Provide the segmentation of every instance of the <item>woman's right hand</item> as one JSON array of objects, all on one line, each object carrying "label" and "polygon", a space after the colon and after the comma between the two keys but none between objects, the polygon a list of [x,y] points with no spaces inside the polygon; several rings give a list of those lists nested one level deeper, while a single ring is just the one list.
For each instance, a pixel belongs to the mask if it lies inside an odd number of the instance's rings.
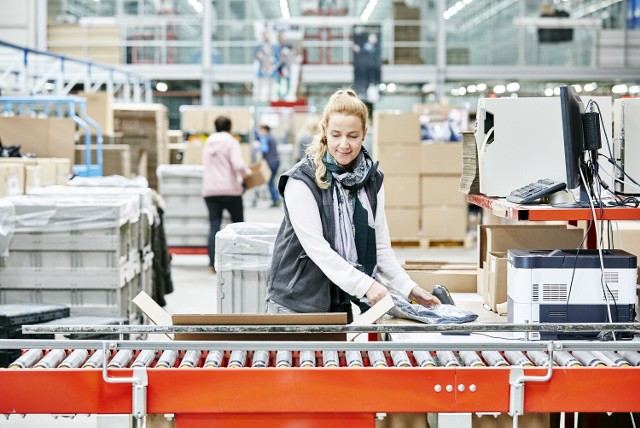
[{"label": "woman's right hand", "polygon": [[368,298],[372,305],[374,305],[385,297],[389,293],[386,287],[376,281],[373,282],[373,283],[365,294],[366,297]]}]

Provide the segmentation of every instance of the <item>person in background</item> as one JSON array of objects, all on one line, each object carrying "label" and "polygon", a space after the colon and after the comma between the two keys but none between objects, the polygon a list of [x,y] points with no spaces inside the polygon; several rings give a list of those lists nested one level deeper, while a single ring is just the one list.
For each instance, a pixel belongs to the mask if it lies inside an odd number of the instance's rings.
[{"label": "person in background", "polygon": [[224,209],[229,212],[232,222],[240,222],[244,221],[242,194],[243,194],[242,178],[252,173],[245,163],[239,142],[230,133],[233,124],[228,117],[218,116],[214,122],[216,132],[210,135],[205,142],[202,155],[203,172],[202,183],[202,192],[208,211],[210,226],[208,241],[209,271],[215,273],[214,263],[215,259],[215,235],[220,229]]},{"label": "person in background", "polygon": [[272,207],[276,207],[281,205],[280,197],[274,183],[275,181],[280,164],[280,159],[277,150],[277,144],[274,138],[271,134],[271,129],[268,125],[262,124],[259,129],[259,140],[261,144],[261,150],[263,158],[267,163],[271,172],[271,176],[269,180],[268,185],[272,200]]},{"label": "person in background", "polygon": [[366,297],[372,305],[386,296],[389,288],[405,298],[426,306],[433,306],[440,303],[438,299],[417,285],[401,267],[391,246],[384,206],[383,174],[363,146],[367,130],[368,109],[352,89],[338,91],[331,96],[325,108],[318,133],[307,150],[307,156],[280,177],[278,187],[284,201],[285,215],[276,239],[271,265],[267,277],[267,313],[346,312],[350,323],[352,319],[351,302]]},{"label": "person in background", "polygon": [[297,142],[298,146],[297,149],[296,162],[298,162],[305,157],[305,153],[307,148],[309,147],[313,140],[314,135],[319,131],[318,120],[316,116],[312,116],[307,118],[305,122],[299,139]]}]

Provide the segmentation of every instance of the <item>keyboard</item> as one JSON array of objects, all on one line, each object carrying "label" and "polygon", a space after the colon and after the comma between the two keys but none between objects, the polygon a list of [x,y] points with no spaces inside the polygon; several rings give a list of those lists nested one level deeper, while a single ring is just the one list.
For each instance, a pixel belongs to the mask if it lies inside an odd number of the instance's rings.
[{"label": "keyboard", "polygon": [[521,204],[524,204],[534,202],[547,195],[548,195],[567,188],[565,183],[545,178],[526,185],[511,192],[506,199],[510,202]]}]

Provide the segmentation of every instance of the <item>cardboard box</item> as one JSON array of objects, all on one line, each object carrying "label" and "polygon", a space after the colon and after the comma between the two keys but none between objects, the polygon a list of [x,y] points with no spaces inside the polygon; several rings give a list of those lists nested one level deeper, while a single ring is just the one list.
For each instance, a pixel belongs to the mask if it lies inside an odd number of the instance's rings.
[{"label": "cardboard box", "polygon": [[180,126],[181,130],[188,133],[194,133],[203,132],[204,130],[213,126],[213,124],[209,125],[205,123],[207,117],[206,110],[199,108],[184,108],[188,106],[181,106],[180,111],[180,120],[181,118]]},{"label": "cardboard box", "polygon": [[21,145],[20,152],[23,156],[28,153],[35,153],[39,158],[46,157],[62,157],[73,161],[74,157],[75,133],[76,124],[72,119],[8,117],[0,117],[0,137],[4,146]]},{"label": "cardboard box", "polygon": [[[108,137],[114,135],[114,117],[112,105],[113,103],[113,94],[103,91],[102,92],[88,93],[80,92],[82,93],[77,94],[87,100],[86,109],[87,116],[96,122],[100,127],[103,137],[107,136]],[[96,129],[90,125],[91,135],[96,135]],[[84,135],[83,129],[80,134]]]},{"label": "cardboard box", "polygon": [[419,175],[420,171],[420,159],[419,146],[393,145],[374,147],[374,159],[380,161],[380,170],[386,174],[412,174]]},{"label": "cardboard box", "polygon": [[[637,256],[640,257],[640,221],[619,221],[614,228],[611,238],[615,248],[619,248]],[[604,238],[606,243],[609,235],[608,231],[604,231]]]},{"label": "cardboard box", "polygon": [[420,161],[422,174],[457,174],[459,177],[462,173],[462,166],[463,162],[462,155],[462,144],[453,142],[434,142],[432,143],[422,143],[420,146]]},{"label": "cardboard box", "polygon": [[23,194],[24,184],[24,168],[22,165],[15,163],[0,163],[0,197],[18,195]]},{"label": "cardboard box", "polygon": [[467,206],[466,197],[463,193],[459,192],[460,175],[421,175],[421,205],[428,205]]},{"label": "cardboard box", "polygon": [[425,262],[411,261],[407,261],[403,266],[413,281],[426,290],[431,291],[436,284],[444,285],[450,292],[463,293],[477,293],[477,270],[475,264],[467,263]]},{"label": "cardboard box", "polygon": [[420,206],[420,191],[420,179],[418,175],[399,175],[385,174],[384,178],[385,196],[385,207],[414,207],[416,208]]},{"label": "cardboard box", "polygon": [[395,144],[399,143],[419,145],[421,138],[421,129],[419,119],[419,115],[414,113],[386,112],[374,112],[373,123],[373,132],[374,144]]},{"label": "cardboard box", "polygon": [[190,141],[186,144],[184,148],[182,160],[182,164],[187,164],[202,165],[202,153],[204,146],[205,142],[199,139]]},{"label": "cardboard box", "polygon": [[25,180],[25,184],[24,193],[27,194],[33,189],[38,188],[42,186],[41,181],[41,174],[42,168],[39,166],[29,165],[25,165],[24,168]]},{"label": "cardboard box", "polygon": [[250,189],[266,183],[270,177],[270,170],[266,162],[261,161],[250,165],[249,169],[253,170],[251,175],[244,178],[243,182],[246,189]]},{"label": "cardboard box", "polygon": [[442,205],[440,206],[423,206],[421,209],[421,237],[431,239],[452,239],[459,240],[464,239],[467,233],[467,225],[468,209],[466,205],[458,207]]},{"label": "cardboard box", "polygon": [[385,207],[385,212],[391,240],[418,240],[419,232],[420,210],[417,208],[405,207],[401,208]]},{"label": "cardboard box", "polygon": [[[131,147],[127,144],[102,144],[103,166],[103,176],[118,175],[129,177],[131,176]],[[85,155],[86,150],[84,145],[76,145],[75,152],[76,164],[86,164]],[[95,147],[92,147],[91,154],[92,155],[91,164],[97,164]]]},{"label": "cardboard box", "polygon": [[375,428],[428,428],[427,415],[426,413],[389,413],[381,420],[375,420]]},{"label": "cardboard box", "polygon": [[483,269],[488,253],[505,252],[509,249],[567,249],[576,248],[581,244],[585,232],[581,229],[564,225],[479,225],[478,230],[478,267]]},{"label": "cardboard box", "polygon": [[507,258],[505,252],[488,253],[487,262],[484,269],[487,271],[487,282],[485,302],[489,305],[494,312],[497,312],[497,305],[507,301]]}]

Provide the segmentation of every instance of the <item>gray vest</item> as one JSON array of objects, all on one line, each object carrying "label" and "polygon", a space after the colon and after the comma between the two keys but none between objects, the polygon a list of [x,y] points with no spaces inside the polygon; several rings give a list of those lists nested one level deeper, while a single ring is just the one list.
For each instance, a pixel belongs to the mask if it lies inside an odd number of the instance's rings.
[{"label": "gray vest", "polygon": [[[294,231],[290,220],[285,200],[284,218],[276,238],[271,266],[267,278],[267,298],[296,312],[349,312],[350,302],[354,297],[347,294],[329,280],[319,267],[307,256]],[[280,176],[278,187],[282,196],[286,183],[290,177],[303,181],[310,189],[316,201],[322,222],[324,239],[330,243],[332,249],[336,249],[334,244],[335,228],[333,209],[333,198],[331,189],[319,189],[315,182],[315,170],[312,162],[308,157]],[[382,185],[383,175],[377,168],[377,162],[373,165],[374,170],[365,188],[375,219],[377,208],[377,194]]]}]

